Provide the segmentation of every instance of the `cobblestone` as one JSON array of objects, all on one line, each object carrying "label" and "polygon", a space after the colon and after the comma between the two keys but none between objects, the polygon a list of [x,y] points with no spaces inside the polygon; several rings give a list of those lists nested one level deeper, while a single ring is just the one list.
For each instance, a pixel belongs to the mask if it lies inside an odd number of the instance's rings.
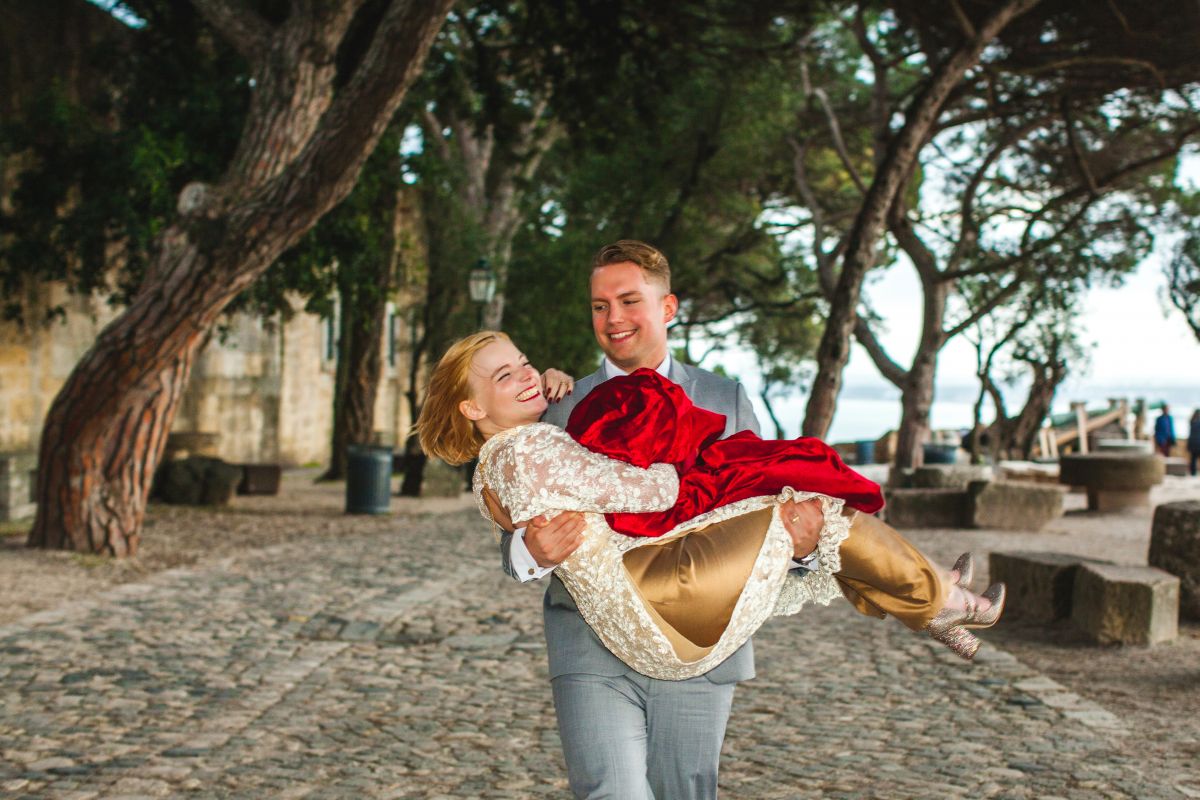
[{"label": "cobblestone", "polygon": [[[356,534],[292,542],[236,555],[202,567],[163,572],[71,605],[33,614],[0,629],[0,797],[493,798],[565,797],[566,783],[546,678],[540,588],[515,585],[499,571],[492,539],[473,511],[432,516],[406,515]],[[897,625],[862,618],[840,603],[769,623],[756,638],[759,678],[738,688],[722,761],[723,798],[1177,798],[1198,796],[1200,784],[1177,760],[1146,760],[1118,717],[989,644],[971,666]]]}]

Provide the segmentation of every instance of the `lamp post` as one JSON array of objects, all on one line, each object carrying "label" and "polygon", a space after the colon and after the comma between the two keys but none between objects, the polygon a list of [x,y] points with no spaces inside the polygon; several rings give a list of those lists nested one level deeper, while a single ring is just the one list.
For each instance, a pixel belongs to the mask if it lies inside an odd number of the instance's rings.
[{"label": "lamp post", "polygon": [[469,272],[468,286],[470,299],[478,305],[478,311],[477,328],[482,329],[483,325],[484,311],[493,298],[496,290],[496,274],[491,268],[486,258],[480,258]]}]

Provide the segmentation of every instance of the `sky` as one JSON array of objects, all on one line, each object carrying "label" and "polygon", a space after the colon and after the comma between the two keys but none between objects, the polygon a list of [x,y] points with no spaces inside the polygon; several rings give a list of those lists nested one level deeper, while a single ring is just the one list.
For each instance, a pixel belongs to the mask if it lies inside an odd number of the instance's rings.
[{"label": "sky", "polygon": [[[1118,288],[1092,288],[1085,297],[1078,317],[1082,341],[1094,343],[1087,368],[1072,374],[1057,395],[1054,411],[1066,410],[1073,399],[1101,405],[1110,396],[1169,400],[1179,429],[1193,408],[1200,407],[1200,344],[1179,312],[1164,299],[1165,279],[1162,269],[1163,252],[1155,252]],[[867,353],[855,343],[844,375],[843,392],[828,439],[834,442],[876,437],[899,423],[898,390],[879,374]],[[920,332],[921,290],[913,269],[900,264],[869,283],[864,291],[873,307],[888,323],[880,338],[887,351],[904,366],[910,360]],[[933,421],[934,428],[957,428],[969,425],[971,411],[969,398],[978,384],[974,376],[975,354],[970,343],[961,337],[948,343],[940,356]],[[759,385],[750,353],[721,353],[719,362],[744,381],[762,420],[768,419],[757,393]],[[799,392],[774,404],[789,436],[797,436],[806,397]],[[1014,397],[1009,403],[1018,404],[1024,397]]]}]

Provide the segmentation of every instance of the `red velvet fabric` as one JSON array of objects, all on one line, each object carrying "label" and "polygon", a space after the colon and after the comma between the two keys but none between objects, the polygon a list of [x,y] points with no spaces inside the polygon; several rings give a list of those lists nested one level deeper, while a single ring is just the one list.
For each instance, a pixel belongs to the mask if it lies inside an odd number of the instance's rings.
[{"label": "red velvet fabric", "polygon": [[725,416],[695,406],[680,387],[652,370],[640,369],[629,375],[605,381],[575,406],[566,429],[574,439],[592,451],[642,467],[655,463],[671,463],[680,475],[680,492],[676,504],[665,512],[608,514],[607,519],[614,530],[630,536],[655,537],[700,514],[749,497],[779,494],[785,486],[844,499],[850,507],[872,514],[884,506],[879,486],[847,467],[832,448],[812,436],[783,441],[765,440],[746,430],[723,440]]}]

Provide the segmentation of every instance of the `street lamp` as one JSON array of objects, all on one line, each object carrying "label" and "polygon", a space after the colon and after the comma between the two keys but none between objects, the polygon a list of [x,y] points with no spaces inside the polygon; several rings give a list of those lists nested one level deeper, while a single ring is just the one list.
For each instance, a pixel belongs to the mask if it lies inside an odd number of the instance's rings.
[{"label": "street lamp", "polygon": [[478,305],[478,320],[477,327],[482,328],[484,309],[493,299],[496,288],[496,274],[491,268],[486,258],[480,258],[477,262],[475,267],[470,270],[468,284],[470,299]]}]

